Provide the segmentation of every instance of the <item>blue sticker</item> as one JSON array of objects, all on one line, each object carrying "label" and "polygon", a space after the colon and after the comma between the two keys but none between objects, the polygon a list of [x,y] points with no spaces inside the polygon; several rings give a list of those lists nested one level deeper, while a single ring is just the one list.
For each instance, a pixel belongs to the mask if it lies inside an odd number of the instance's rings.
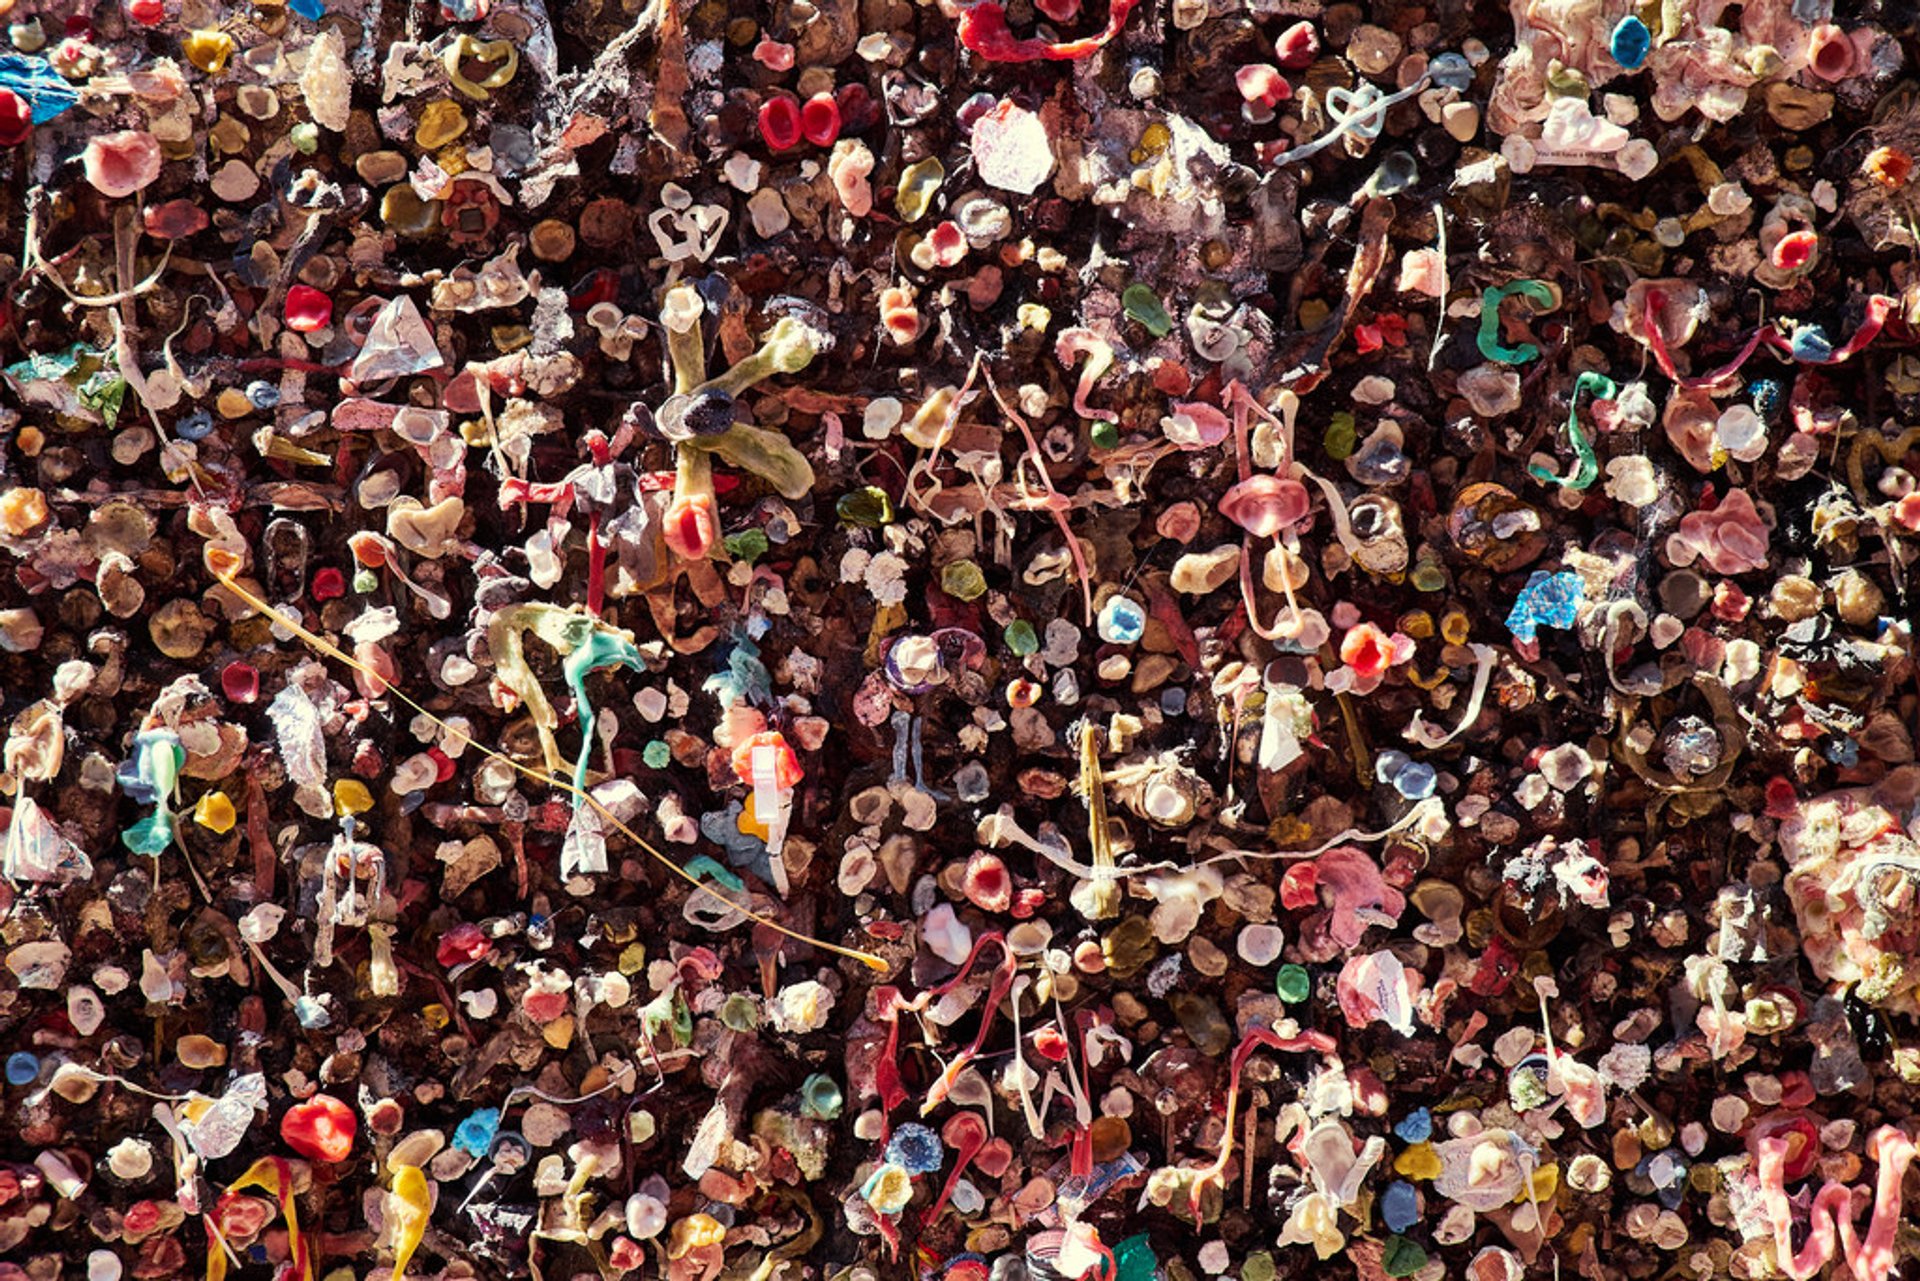
[{"label": "blue sticker", "polygon": [[34,125],[44,124],[56,118],[74,106],[78,100],[78,91],[43,59],[26,57],[16,53],[0,54],[0,86],[14,92],[29,104]]},{"label": "blue sticker", "polygon": [[1567,571],[1551,574],[1536,570],[1516,600],[1506,620],[1507,627],[1519,641],[1531,642],[1536,639],[1538,627],[1542,625],[1565,629],[1572,626],[1584,594],[1584,587],[1579,575]]},{"label": "blue sticker", "polygon": [[1624,69],[1631,71],[1639,69],[1644,62],[1651,47],[1651,33],[1643,21],[1636,16],[1630,15],[1625,17],[1614,27],[1610,42],[1610,52],[1615,61]]}]

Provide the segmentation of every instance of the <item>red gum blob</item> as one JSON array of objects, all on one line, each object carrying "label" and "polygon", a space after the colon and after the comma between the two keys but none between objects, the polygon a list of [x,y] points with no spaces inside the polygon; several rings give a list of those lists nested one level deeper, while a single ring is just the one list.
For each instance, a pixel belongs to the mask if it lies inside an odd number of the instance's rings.
[{"label": "red gum blob", "polygon": [[1275,44],[1275,53],[1281,67],[1290,70],[1300,70],[1310,65],[1319,52],[1321,42],[1310,23],[1303,21],[1295,24],[1280,35]]},{"label": "red gum blob", "polygon": [[841,86],[835,93],[835,99],[842,123],[842,130],[858,133],[872,126],[878,120],[878,111],[866,86],[857,82]]},{"label": "red gum blob", "polygon": [[1013,887],[1012,880],[1004,863],[998,856],[982,851],[976,851],[969,859],[963,878],[962,887],[967,900],[984,911],[1004,912],[1011,906]]},{"label": "red gum blob", "polygon": [[1777,1113],[1760,1121],[1746,1137],[1749,1153],[1759,1154],[1763,1145],[1772,1142],[1784,1144],[1781,1150],[1784,1181],[1797,1182],[1811,1173],[1818,1161],[1821,1150],[1818,1126],[1809,1117],[1792,1113]]},{"label": "red gum blob", "polygon": [[363,697],[375,698],[384,697],[398,675],[392,658],[378,642],[362,641],[354,645],[354,657],[358,665],[353,676],[356,687]]},{"label": "red gum blob", "polygon": [[387,561],[386,550],[383,541],[379,536],[368,531],[361,531],[349,536],[349,547],[358,563],[367,568],[376,569],[383,567]]},{"label": "red gum blob", "polygon": [[[800,109],[799,119],[801,132],[808,141],[818,146],[829,147],[838,139],[842,125],[840,109],[833,93],[823,92],[812,96]],[[763,133],[765,128],[763,115]]]},{"label": "red gum blob", "polygon": [[1065,24],[1072,21],[1079,15],[1081,8],[1081,0],[1036,0],[1036,7],[1052,21]]},{"label": "red gum blob", "polygon": [[244,662],[236,660],[227,664],[222,670],[220,679],[224,695],[231,702],[250,704],[257,699],[260,683],[258,670]]},{"label": "red gum blob", "polygon": [[674,499],[666,514],[663,535],[670,550],[683,559],[696,560],[707,557],[717,540],[717,520],[712,497],[703,493]]},{"label": "red gum blob", "polygon": [[928,236],[935,263],[942,267],[949,268],[957,265],[966,257],[968,245],[963,233],[957,223],[947,220],[936,225]]},{"label": "red gum blob", "polygon": [[1269,537],[1306,518],[1310,499],[1304,486],[1299,481],[1260,473],[1235,484],[1219,499],[1218,510],[1231,521],[1256,537]]},{"label": "red gum blob", "polygon": [[1773,249],[1771,256],[1772,266],[1783,271],[1797,271],[1805,269],[1811,261],[1818,246],[1818,235],[1812,231],[1796,231],[1783,236]]},{"label": "red gum blob", "polygon": [[363,1109],[369,1131],[384,1137],[391,1137],[398,1134],[404,1122],[404,1109],[397,1099],[387,1098],[375,1101]]},{"label": "red gum blob", "polygon": [[159,177],[164,159],[159,141],[153,134],[140,130],[128,130],[96,136],[88,142],[83,155],[83,165],[87,180],[97,190],[110,198],[124,198],[149,185]]},{"label": "red gum blob", "polygon": [[782,91],[769,96],[760,108],[758,120],[760,131],[769,148],[776,152],[788,150],[797,145],[802,137],[802,110],[798,99],[792,94]]},{"label": "red gum blob", "polygon": [[1798,806],[1799,798],[1792,782],[1783,776],[1774,776],[1767,784],[1765,790],[1765,812],[1768,817],[1782,819],[1790,817]]},{"label": "red gum blob", "polygon": [[0,145],[13,146],[25,141],[31,134],[33,127],[30,108],[25,100],[12,90],[0,89]]},{"label": "red gum blob", "polygon": [[1318,873],[1316,864],[1310,861],[1293,864],[1283,876],[1280,891],[1281,905],[1288,910],[1299,910],[1313,906],[1318,902]]},{"label": "red gum blob", "polygon": [[142,212],[143,227],[148,234],[158,239],[169,240],[185,238],[205,229],[210,224],[210,218],[198,204],[184,199],[177,199],[145,207]]},{"label": "red gum blob", "polygon": [[571,995],[569,991],[551,991],[544,988],[536,987],[528,990],[521,1000],[521,1009],[531,1021],[540,1025],[551,1023],[567,1013]]},{"label": "red gum blob", "polygon": [[1066,1037],[1057,1027],[1046,1025],[1034,1032],[1034,1044],[1037,1055],[1047,1060],[1056,1063],[1065,1061],[1070,1051],[1070,1045]]},{"label": "red gum blob", "polygon": [[615,301],[619,292],[619,274],[609,268],[597,268],[580,279],[569,293],[569,307],[572,311],[585,312],[602,303]]},{"label": "red gum blob", "polygon": [[1252,63],[1241,67],[1235,74],[1236,86],[1245,102],[1267,107],[1292,97],[1291,85],[1285,80],[1278,68],[1266,63]]},{"label": "red gum blob", "polygon": [[1340,653],[1342,661],[1353,668],[1363,680],[1374,680],[1384,675],[1391,662],[1392,647],[1386,635],[1374,624],[1362,623],[1348,632],[1341,642]]},{"label": "red gum blob", "polygon": [[141,26],[153,27],[165,19],[165,9],[161,0],[128,0],[126,11],[130,19]]},{"label": "red gum blob", "polygon": [[310,589],[310,595],[315,602],[323,602],[341,597],[345,594],[346,586],[345,576],[338,568],[327,566],[316,571]]},{"label": "red gum blob", "polygon": [[491,951],[491,944],[481,926],[471,922],[462,922],[442,934],[436,950],[436,960],[444,968],[449,969],[481,959]]},{"label": "red gum blob", "polygon": [[296,284],[288,289],[285,302],[285,314],[288,328],[300,333],[317,332],[330,324],[332,313],[332,299],[322,291],[306,285]]},{"label": "red gum blob", "polygon": [[307,1159],[327,1163],[343,1162],[350,1154],[357,1129],[354,1113],[346,1103],[329,1095],[318,1095],[289,1109],[281,1121],[281,1136],[288,1146]]}]

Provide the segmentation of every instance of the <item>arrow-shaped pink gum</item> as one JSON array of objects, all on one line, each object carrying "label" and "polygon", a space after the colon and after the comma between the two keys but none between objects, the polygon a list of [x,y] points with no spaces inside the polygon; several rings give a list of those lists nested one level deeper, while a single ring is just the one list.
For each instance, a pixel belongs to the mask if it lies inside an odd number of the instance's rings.
[{"label": "arrow-shaped pink gum", "polygon": [[945,1182],[936,1200],[926,1212],[922,1223],[930,1224],[936,1219],[948,1202],[958,1182],[987,1141],[986,1125],[978,1112],[968,1110],[955,1113],[942,1127],[942,1140],[956,1152],[955,1166]]},{"label": "arrow-shaped pink gum", "polygon": [[1901,1182],[1916,1153],[1915,1145],[1900,1130],[1884,1125],[1869,1138],[1867,1154],[1880,1162],[1867,1239],[1862,1243],[1856,1233],[1850,1188],[1831,1180],[1822,1187],[1811,1208],[1808,1241],[1797,1255],[1791,1251],[1792,1213],[1784,1185],[1785,1163],[1790,1143],[1785,1135],[1764,1137],[1758,1144],[1758,1170],[1766,1213],[1773,1229],[1777,1262],[1793,1281],[1809,1281],[1835,1255],[1835,1237],[1856,1281],[1889,1281],[1895,1262],[1894,1240],[1901,1209]]}]

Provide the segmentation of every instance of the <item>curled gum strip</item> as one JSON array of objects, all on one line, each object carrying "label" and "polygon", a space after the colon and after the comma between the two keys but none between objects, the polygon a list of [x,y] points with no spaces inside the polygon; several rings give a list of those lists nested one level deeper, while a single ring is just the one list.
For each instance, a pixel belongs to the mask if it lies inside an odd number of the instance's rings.
[{"label": "curled gum strip", "polygon": [[[1319,138],[1282,153],[1271,162],[1275,169],[1313,156],[1342,139],[1351,131],[1369,138],[1378,137],[1383,128],[1387,111],[1399,103],[1415,96],[1427,87],[1430,77],[1423,75],[1414,84],[1393,94],[1380,97],[1378,87],[1366,82],[1359,92],[1336,90],[1328,94],[1325,110],[1335,127]],[[1335,92],[1344,94],[1342,105],[1337,107],[1333,101]],[[1357,102],[1357,109],[1347,110]]]},{"label": "curled gum strip", "polygon": [[1537,480],[1558,485],[1577,492],[1587,489],[1598,476],[1599,469],[1597,457],[1590,439],[1581,429],[1578,419],[1578,404],[1583,391],[1593,399],[1611,399],[1619,395],[1619,386],[1613,379],[1593,371],[1585,371],[1578,375],[1570,398],[1567,425],[1567,432],[1576,460],[1574,469],[1566,475],[1557,475],[1539,464],[1529,464],[1528,473]]},{"label": "curled gum strip", "polygon": [[1416,710],[1404,733],[1408,739],[1427,749],[1436,749],[1447,745],[1456,739],[1476,722],[1480,714],[1493,667],[1497,659],[1497,651],[1490,646],[1476,643],[1471,647],[1478,663],[1468,705],[1462,717],[1452,730],[1443,734],[1425,722],[1422,712]]},{"label": "curled gum strip", "polygon": [[[440,718],[395,685],[386,684],[387,692],[448,735],[533,781],[562,790],[594,809],[599,817],[669,871],[698,890],[707,889],[704,882],[653,846],[586,790],[575,786],[570,780],[532,768],[483,743],[460,728]],[[238,584],[235,577],[239,567],[238,558],[211,547],[207,551],[208,567],[218,581],[248,604],[325,655],[369,677],[384,680],[368,666]],[[888,964],[873,954],[836,945],[788,927],[750,908],[734,905],[743,916],[783,936],[859,962],[876,972],[885,972]],[[218,562],[230,559],[223,569]]]},{"label": "curled gum strip", "polygon": [[1637,691],[1623,685],[1617,676],[1615,652],[1618,647],[1615,640],[1621,618],[1632,615],[1638,628],[1646,628],[1648,620],[1644,609],[1631,599],[1623,599],[1607,605],[1606,619],[1602,635],[1603,659],[1610,683],[1615,691],[1623,695],[1637,696]]},{"label": "curled gum strip", "polygon": [[1089,328],[1081,326],[1064,330],[1054,344],[1055,359],[1069,368],[1080,355],[1091,357],[1079,375],[1072,403],[1073,410],[1082,417],[1117,424],[1119,417],[1116,411],[1094,408],[1088,404],[1088,397],[1099,379],[1112,367],[1115,357],[1113,346]]},{"label": "curled gum strip", "polygon": [[[1243,483],[1252,477],[1252,458],[1247,428],[1249,413],[1258,413],[1279,431],[1281,446],[1280,473],[1285,474],[1299,465],[1294,462],[1294,437],[1300,398],[1290,390],[1282,391],[1279,399],[1281,417],[1276,418],[1236,379],[1229,387],[1226,398],[1232,408],[1238,478]],[[1293,630],[1288,633],[1277,615],[1271,627],[1261,621],[1253,588],[1251,565],[1254,537],[1251,531],[1244,531],[1238,575],[1242,599],[1249,625],[1263,640],[1278,641],[1304,631],[1305,620],[1286,573],[1281,578]]]}]

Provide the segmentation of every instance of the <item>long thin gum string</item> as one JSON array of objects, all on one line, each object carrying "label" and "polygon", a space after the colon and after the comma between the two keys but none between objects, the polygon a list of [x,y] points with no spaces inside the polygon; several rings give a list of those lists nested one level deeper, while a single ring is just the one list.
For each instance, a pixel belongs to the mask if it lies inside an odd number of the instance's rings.
[{"label": "long thin gum string", "polygon": [[[563,778],[536,770],[480,742],[468,733],[434,714],[391,682],[326,639],[307,629],[299,620],[281,612],[236,582],[234,571],[213,571],[217,580],[247,604],[322,653],[364,675],[436,727],[489,758],[501,762],[531,780],[564,791],[591,806],[602,819],[672,873],[701,891],[713,892],[704,882],[645,840],[588,791]],[[839,946],[790,928],[749,908],[728,902],[745,917],[788,938],[859,962],[876,972],[884,972],[888,967],[880,957],[855,949]]]}]

